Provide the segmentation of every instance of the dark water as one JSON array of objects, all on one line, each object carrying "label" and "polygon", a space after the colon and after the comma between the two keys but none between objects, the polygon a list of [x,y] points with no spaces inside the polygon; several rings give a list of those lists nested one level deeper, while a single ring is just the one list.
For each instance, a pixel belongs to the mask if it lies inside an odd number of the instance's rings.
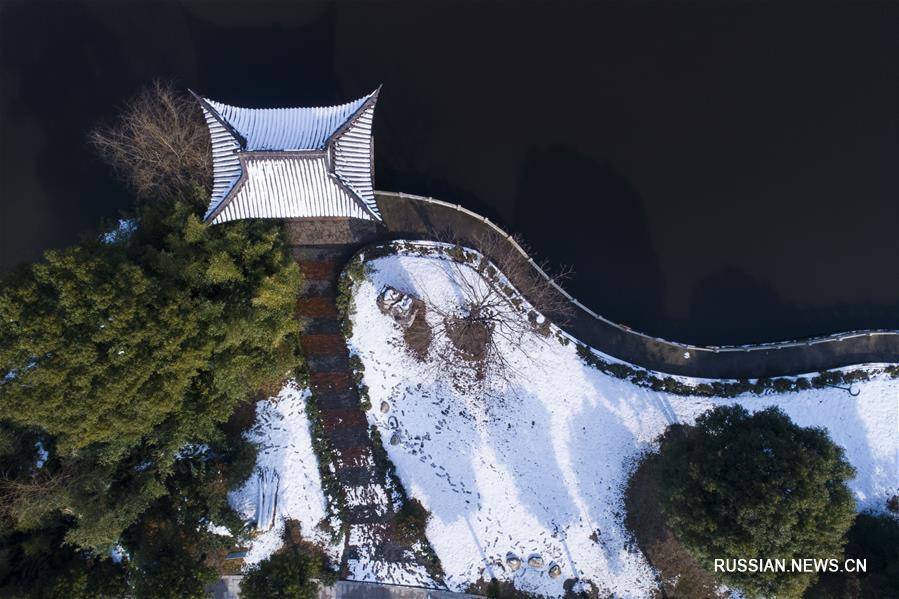
[{"label": "dark water", "polygon": [[304,105],[349,100],[384,84],[376,118],[377,188],[430,195],[463,204],[522,234],[542,258],[573,265],[577,274],[568,289],[599,312],[653,334],[691,342],[730,343],[781,339],[858,328],[899,326],[899,194],[897,188],[897,10],[894,2],[560,2],[342,2],[333,3],[19,2],[0,3],[0,180],[2,269],[68,242],[127,205],[129,198],[85,147],[85,133],[153,77],[172,78],[218,100],[252,106]]}]

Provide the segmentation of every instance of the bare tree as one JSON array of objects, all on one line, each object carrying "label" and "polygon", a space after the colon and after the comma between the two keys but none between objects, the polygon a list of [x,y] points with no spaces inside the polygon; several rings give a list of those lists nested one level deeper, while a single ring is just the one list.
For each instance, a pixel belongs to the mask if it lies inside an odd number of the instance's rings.
[{"label": "bare tree", "polygon": [[474,374],[477,381],[487,382],[491,379],[507,382],[515,372],[512,357],[528,337],[545,342],[551,338],[550,314],[555,324],[564,324],[572,313],[571,304],[557,287],[558,281],[567,276],[571,271],[565,270],[555,276],[545,275],[545,267],[540,270],[519,252],[511,240],[496,233],[491,233],[474,240],[475,252],[455,241],[440,247],[446,258],[446,272],[457,290],[459,301],[450,307],[430,297],[426,288],[419,284],[426,308],[438,317],[430,332],[434,339],[446,345],[431,354],[440,368],[457,371],[460,366]]},{"label": "bare tree", "polygon": [[141,198],[167,198],[186,191],[196,184],[209,188],[211,180],[212,162],[210,141],[201,110],[196,101],[185,93],[176,90],[172,84],[159,81],[154,82],[128,103],[119,117],[112,125],[102,125],[91,132],[89,138],[98,153]]},{"label": "bare tree", "polygon": [[44,504],[51,499],[51,495],[64,487],[69,481],[70,477],[60,472],[51,473],[46,470],[38,470],[33,472],[31,478],[25,480],[13,478],[7,473],[0,474],[0,516],[16,521],[24,519],[39,517]]},{"label": "bare tree", "polygon": [[[471,246],[496,266],[535,311],[550,319],[555,325],[564,326],[568,323],[574,312],[572,303],[561,291],[561,284],[573,276],[573,270],[567,266],[552,268],[548,261],[536,262],[526,256],[533,252],[517,234],[507,237],[492,229],[473,236]],[[463,245],[462,240],[457,239],[451,243]]]}]

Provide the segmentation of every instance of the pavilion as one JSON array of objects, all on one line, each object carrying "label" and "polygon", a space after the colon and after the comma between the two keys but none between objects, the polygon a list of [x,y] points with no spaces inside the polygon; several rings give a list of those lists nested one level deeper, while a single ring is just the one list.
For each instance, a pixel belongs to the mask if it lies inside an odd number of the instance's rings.
[{"label": "pavilion", "polygon": [[213,186],[210,204],[203,221],[210,224],[250,218],[305,219],[357,219],[380,222],[381,218],[374,196],[372,122],[379,89],[350,103],[326,107],[255,109],[230,106],[194,94],[202,107],[212,140],[213,168]]}]

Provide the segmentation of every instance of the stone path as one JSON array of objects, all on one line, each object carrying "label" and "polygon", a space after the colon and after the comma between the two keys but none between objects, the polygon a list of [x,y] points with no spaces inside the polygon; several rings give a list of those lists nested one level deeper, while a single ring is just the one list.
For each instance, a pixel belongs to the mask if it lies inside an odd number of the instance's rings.
[{"label": "stone path", "polygon": [[298,315],[303,326],[301,341],[306,361],[312,395],[320,412],[322,427],[333,449],[333,457],[337,478],[346,495],[346,520],[349,528],[341,566],[341,576],[360,580],[401,581],[405,584],[432,585],[410,547],[392,541],[394,513],[389,491],[385,485],[385,474],[376,466],[367,420],[360,406],[360,399],[349,363],[349,353],[340,329],[340,323],[335,302],[338,276],[356,247],[348,245],[323,246],[295,246],[290,249],[305,276],[298,306]]}]

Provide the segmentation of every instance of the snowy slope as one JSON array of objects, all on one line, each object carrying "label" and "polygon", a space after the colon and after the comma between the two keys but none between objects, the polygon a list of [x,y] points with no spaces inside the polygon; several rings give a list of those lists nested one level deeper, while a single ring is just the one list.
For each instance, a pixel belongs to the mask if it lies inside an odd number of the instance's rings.
[{"label": "snowy slope", "polygon": [[[399,327],[376,307],[376,295],[387,285],[451,306],[459,299],[442,259],[409,255],[381,257],[369,263],[369,278],[357,287],[351,349],[362,358],[373,407],[367,414],[386,440],[399,433],[399,444],[385,447],[410,495],[420,499],[433,514],[427,533],[445,569],[449,586],[459,591],[480,577],[514,578],[517,587],[551,596],[561,596],[563,580],[577,577],[591,581],[597,588],[621,597],[647,597],[655,586],[653,570],[631,542],[624,528],[623,489],[632,467],[642,453],[654,449],[654,440],[671,422],[691,423],[697,415],[725,400],[676,396],[652,391],[606,375],[581,362],[572,343],[528,339],[518,348],[506,348],[518,372],[505,388],[488,391],[463,390],[432,364],[417,362],[404,347]],[[859,472],[851,484],[860,508],[880,508],[899,486],[898,453],[897,381],[879,375],[856,386],[861,392],[855,399],[839,389],[814,390],[784,395],[742,396],[734,400],[753,410],[777,404],[800,426],[825,426]],[[503,563],[510,551],[526,562],[533,553],[543,557],[543,568],[524,567],[513,574]],[[547,573],[552,561],[561,566],[562,576],[552,579]],[[389,403],[389,413],[380,412],[381,402]]]},{"label": "snowy slope", "polygon": [[256,471],[243,486],[229,495],[230,504],[245,520],[255,520],[259,517],[264,520],[250,545],[244,563],[247,568],[265,559],[281,546],[285,519],[294,519],[300,522],[303,537],[319,544],[339,563],[341,546],[331,546],[328,537],[316,527],[326,516],[325,499],[323,494],[316,456],[313,452],[305,403],[308,392],[291,380],[277,396],[257,403],[255,424],[246,434],[247,438],[258,446]]}]

